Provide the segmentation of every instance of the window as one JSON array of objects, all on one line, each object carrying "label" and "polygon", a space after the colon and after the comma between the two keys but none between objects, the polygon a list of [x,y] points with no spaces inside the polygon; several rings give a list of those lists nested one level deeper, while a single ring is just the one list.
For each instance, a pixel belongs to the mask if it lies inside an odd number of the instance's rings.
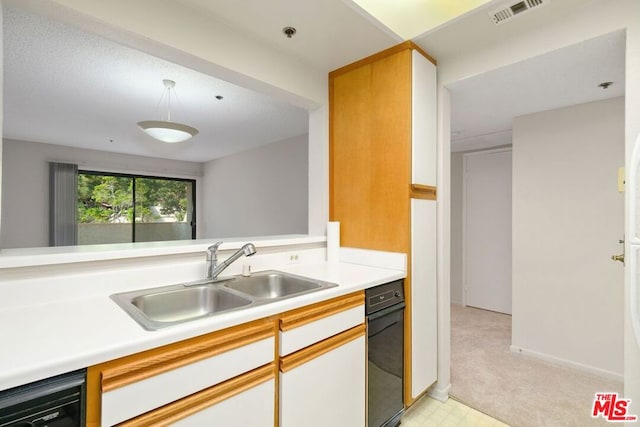
[{"label": "window", "polygon": [[139,242],[195,239],[196,234],[195,211],[195,180],[108,173],[91,171],[78,171],[77,180],[77,212],[78,244],[93,244]]}]

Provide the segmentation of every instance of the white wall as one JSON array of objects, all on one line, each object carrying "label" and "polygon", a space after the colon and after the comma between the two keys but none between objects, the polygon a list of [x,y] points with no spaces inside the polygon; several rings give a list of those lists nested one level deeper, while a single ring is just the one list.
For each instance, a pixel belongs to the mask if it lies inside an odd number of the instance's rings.
[{"label": "white wall", "polygon": [[[195,9],[184,7],[176,2],[158,2],[154,0],[114,0],[107,2],[100,0],[37,0],[28,2],[13,1],[23,7],[103,36],[125,45],[247,88],[261,92],[309,110],[309,162],[308,232],[317,235],[324,234],[328,215],[328,76],[292,55],[288,55],[265,44],[261,41],[223,24],[211,25],[211,18]],[[153,18],[148,14],[153,10]]]},{"label": "white wall", "polygon": [[[3,140],[4,161],[2,167],[2,222],[0,226],[0,239],[3,248],[20,248],[49,246],[48,226],[49,216],[49,167],[48,162],[53,161],[79,164],[80,169],[196,179],[197,192],[201,192],[199,182],[203,174],[203,165],[198,163],[128,155],[24,141]],[[198,204],[200,196],[196,193],[196,216],[200,217],[201,208]]]},{"label": "white wall", "polygon": [[610,260],[610,255],[623,252],[618,240],[624,236],[624,195],[617,190],[617,169],[624,164],[624,98],[620,97],[515,118],[513,126],[513,305],[512,345],[526,350],[621,375],[623,371],[623,323],[624,283],[623,266]]},{"label": "white wall", "polygon": [[234,155],[214,160],[205,164],[204,171],[204,184],[205,192],[203,198],[205,217],[199,219],[199,224],[204,226],[204,237],[234,237],[289,234],[307,234],[308,218],[308,135],[305,134]]},{"label": "white wall", "polygon": [[464,153],[460,152],[454,152],[451,155],[451,221],[450,225],[451,233],[450,249],[451,257],[451,280],[451,302],[458,305],[462,305],[463,301],[463,269],[462,265],[463,243],[463,159]]},{"label": "white wall", "polygon": [[[640,19],[640,3],[636,0],[617,0],[614,8],[609,0],[595,0],[581,3],[581,8],[569,15],[560,16],[556,19],[547,21],[543,27],[526,32],[519,36],[499,39],[470,51],[453,54],[446,58],[438,58],[439,95],[445,94],[447,85],[466,78],[595,37],[622,29],[626,30],[626,54],[625,141],[626,157],[629,158],[640,129],[640,80],[636,76],[640,75]],[[630,323],[629,304],[630,278],[628,268],[625,274],[625,304],[617,309],[625,311],[625,396],[633,400],[630,413],[640,414],[640,349],[634,338]],[[449,175],[450,141],[446,133],[441,133],[439,139],[440,169],[445,177]],[[446,390],[449,386],[449,352],[440,354],[438,390]],[[449,109],[441,96],[439,126],[448,129]],[[439,266],[441,271],[448,271],[448,251],[443,251]],[[446,197],[449,183],[443,178],[438,184],[447,188],[439,188],[439,196]],[[450,325],[443,322],[438,336],[449,337]],[[439,306],[439,311],[445,319],[448,315],[448,300]],[[440,216],[446,218],[449,214],[446,200],[441,203]],[[439,293],[447,294],[449,290],[448,280],[439,284]],[[444,240],[449,241],[449,230],[445,227]]]}]

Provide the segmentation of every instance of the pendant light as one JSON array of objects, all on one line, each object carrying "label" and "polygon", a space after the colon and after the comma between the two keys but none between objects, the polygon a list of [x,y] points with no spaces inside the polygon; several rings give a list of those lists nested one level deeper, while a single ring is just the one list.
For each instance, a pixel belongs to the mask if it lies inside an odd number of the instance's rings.
[{"label": "pendant light", "polygon": [[175,81],[166,79],[162,81],[166,89],[167,105],[167,121],[156,120],[142,121],[137,123],[138,127],[153,138],[166,143],[176,143],[185,141],[198,134],[198,130],[190,126],[180,123],[172,122],[170,110],[171,104],[171,92],[175,87]]}]

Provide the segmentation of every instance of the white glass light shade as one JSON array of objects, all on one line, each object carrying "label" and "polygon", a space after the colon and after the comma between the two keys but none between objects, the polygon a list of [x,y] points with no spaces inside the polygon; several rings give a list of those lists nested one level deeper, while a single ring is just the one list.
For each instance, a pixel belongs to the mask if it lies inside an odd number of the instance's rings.
[{"label": "white glass light shade", "polygon": [[141,130],[158,140],[167,143],[178,143],[189,139],[199,133],[198,130],[190,126],[174,122],[164,121],[142,121],[137,123]]}]

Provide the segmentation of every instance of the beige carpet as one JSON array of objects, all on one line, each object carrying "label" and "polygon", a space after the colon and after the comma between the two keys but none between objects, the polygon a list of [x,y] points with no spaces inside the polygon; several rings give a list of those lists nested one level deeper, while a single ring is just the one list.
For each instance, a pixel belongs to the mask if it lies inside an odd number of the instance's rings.
[{"label": "beige carpet", "polygon": [[610,425],[601,418],[592,420],[590,413],[595,392],[608,391],[622,393],[623,389],[622,383],[568,368],[556,366],[542,361],[510,352],[511,332],[511,316],[468,307],[451,306],[451,348],[452,396],[466,404],[515,427],[558,426],[597,426]]}]

